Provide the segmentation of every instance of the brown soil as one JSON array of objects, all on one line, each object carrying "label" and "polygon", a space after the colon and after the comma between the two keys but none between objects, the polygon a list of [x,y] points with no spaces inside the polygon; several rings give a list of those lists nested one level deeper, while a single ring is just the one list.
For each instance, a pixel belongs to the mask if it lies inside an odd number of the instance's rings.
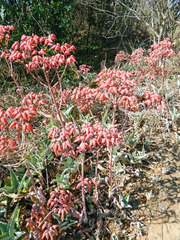
[{"label": "brown soil", "polygon": [[179,179],[180,162],[179,159],[179,150],[178,141],[176,137],[178,137],[175,132],[170,132],[167,136],[159,146],[159,150],[154,152],[154,157],[160,160],[159,164],[161,165],[159,175],[160,180],[154,190],[157,190],[157,192],[154,196],[154,198],[150,199],[148,205],[144,210],[144,214],[147,218],[145,222],[146,230],[145,236],[138,236],[137,240],[180,240],[180,202]]}]

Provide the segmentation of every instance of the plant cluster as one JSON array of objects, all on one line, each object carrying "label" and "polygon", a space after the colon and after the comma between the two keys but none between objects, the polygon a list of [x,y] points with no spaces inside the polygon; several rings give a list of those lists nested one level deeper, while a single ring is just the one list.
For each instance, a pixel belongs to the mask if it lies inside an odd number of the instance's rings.
[{"label": "plant cluster", "polygon": [[[139,49],[130,55],[120,52],[116,57],[117,68],[111,69],[105,69],[96,76],[91,86],[80,83],[75,89],[63,89],[62,84],[63,78],[69,65],[74,64],[76,60],[73,54],[76,49],[73,45],[55,43],[57,37],[52,34],[47,37],[40,37],[36,35],[29,36],[23,35],[21,41],[17,41],[9,48],[9,40],[14,26],[0,26],[1,61],[6,62],[7,68],[17,87],[19,96],[22,100],[18,107],[11,106],[7,109],[0,109],[0,156],[1,162],[5,159],[12,160],[16,155],[21,159],[20,165],[28,171],[22,181],[29,179],[32,187],[23,189],[28,193],[26,197],[30,197],[33,203],[30,215],[26,220],[26,227],[28,231],[28,239],[55,239],[61,231],[62,222],[71,218],[78,220],[80,224],[89,224],[90,216],[87,212],[87,197],[94,197],[94,205],[100,201],[100,185],[105,183],[108,187],[108,199],[114,199],[113,177],[113,170],[117,168],[116,160],[118,156],[118,151],[128,143],[125,136],[135,129],[152,108],[158,111],[167,109],[167,104],[164,96],[165,80],[169,73],[166,62],[176,54],[171,48],[171,44],[169,39],[151,46],[146,57],[143,49]],[[41,132],[44,132],[43,138],[46,144],[48,156],[40,155],[38,161],[42,160],[44,165],[46,161],[60,168],[61,179],[53,179],[58,185],[47,190],[41,182],[39,186],[32,170],[32,160],[37,150],[41,145],[38,139]],[[14,67],[17,63],[23,65],[29,74],[43,86],[45,93],[36,93],[32,92],[24,96],[19,82],[14,72]],[[106,165],[108,173],[102,181],[99,166],[100,157],[104,152],[108,161]],[[128,125],[128,113],[135,114],[142,110],[142,115],[139,121],[133,125]],[[83,74],[88,79],[90,66],[82,65],[78,72]],[[161,91],[152,91],[151,81],[162,85]],[[12,171],[17,186],[16,191],[20,194],[19,180]],[[140,93],[138,87],[143,79],[145,86]],[[124,121],[120,121],[118,117],[122,112],[126,114]],[[123,60],[123,70],[118,68]],[[123,197],[117,205],[130,206],[121,204]],[[92,167],[87,172],[88,164]],[[0,232],[4,231],[0,224]],[[47,172],[47,186],[49,185]],[[11,240],[13,233],[9,233]],[[105,112],[104,116],[100,112]]]}]

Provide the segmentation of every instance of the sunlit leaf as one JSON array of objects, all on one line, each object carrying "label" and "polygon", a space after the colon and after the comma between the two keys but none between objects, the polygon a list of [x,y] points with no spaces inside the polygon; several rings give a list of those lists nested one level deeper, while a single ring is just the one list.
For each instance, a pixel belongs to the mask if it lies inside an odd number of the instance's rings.
[{"label": "sunlit leaf", "polygon": [[19,185],[19,181],[13,170],[10,168],[10,175],[11,185],[14,189],[18,189]]},{"label": "sunlit leaf", "polygon": [[0,236],[0,240],[13,240],[14,239],[11,235],[10,237],[8,233],[4,233]]},{"label": "sunlit leaf", "polygon": [[102,124],[106,129],[107,127],[107,125],[105,121],[107,116],[108,110],[104,113],[104,114],[102,118]]},{"label": "sunlit leaf", "polygon": [[7,225],[8,224],[0,221],[0,231],[3,233],[7,232],[6,231]]},{"label": "sunlit leaf", "polygon": [[0,217],[1,219],[5,219],[7,210],[5,209],[7,208],[1,207],[0,208]]},{"label": "sunlit leaf", "polygon": [[10,235],[13,233],[14,233],[15,229],[18,230],[20,230],[18,219],[20,208],[19,209],[19,205],[18,203],[14,210],[9,221],[7,226],[7,230]]}]

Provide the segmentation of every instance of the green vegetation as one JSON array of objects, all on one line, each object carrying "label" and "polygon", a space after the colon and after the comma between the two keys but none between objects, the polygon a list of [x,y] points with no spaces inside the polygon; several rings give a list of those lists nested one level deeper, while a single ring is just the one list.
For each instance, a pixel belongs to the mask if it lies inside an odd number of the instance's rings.
[{"label": "green vegetation", "polygon": [[[93,33],[96,23],[102,26],[104,14],[97,19],[93,7],[100,7],[100,5],[85,4],[81,1],[22,1],[4,1],[1,7],[0,44],[1,92],[0,103],[0,239],[6,240],[21,239],[41,240],[66,239],[127,239],[132,236],[134,240],[140,235],[146,235],[145,225],[146,215],[139,212],[150,204],[154,203],[159,192],[156,192],[161,176],[167,172],[167,162],[152,155],[152,149],[160,147],[159,142],[166,142],[172,132],[175,137],[174,146],[178,143],[179,124],[178,87],[179,63],[180,52],[176,52],[170,39],[166,38],[152,45],[148,49],[138,48],[131,51],[118,51],[113,60],[109,61],[107,54],[99,66],[86,65],[85,58],[88,63],[102,58],[93,53],[99,54],[106,44],[103,40],[99,43],[93,40]],[[78,34],[73,18],[73,12],[81,12],[81,7],[85,9],[88,36]],[[105,13],[111,13],[114,5],[105,0]],[[15,15],[11,15],[13,8],[17,10]],[[135,7],[123,1],[129,8]],[[13,20],[16,24],[16,28],[10,24]],[[75,56],[79,50],[78,63]],[[74,40],[80,43],[74,47]],[[97,74],[97,70],[101,64],[101,69]],[[95,1],[96,4],[101,4],[101,1]],[[104,20],[110,19],[108,14]]]}]

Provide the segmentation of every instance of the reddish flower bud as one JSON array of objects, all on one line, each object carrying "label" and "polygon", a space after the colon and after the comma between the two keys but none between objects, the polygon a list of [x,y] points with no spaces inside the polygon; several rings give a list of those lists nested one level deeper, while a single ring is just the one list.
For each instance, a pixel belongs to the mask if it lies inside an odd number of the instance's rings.
[{"label": "reddish flower bud", "polygon": [[2,117],[1,120],[2,123],[6,125],[7,123],[8,125],[8,120],[7,122],[6,118]]},{"label": "reddish flower bud", "polygon": [[16,122],[12,122],[9,127],[9,129],[11,129],[15,127],[16,127],[17,122],[16,124]]}]

